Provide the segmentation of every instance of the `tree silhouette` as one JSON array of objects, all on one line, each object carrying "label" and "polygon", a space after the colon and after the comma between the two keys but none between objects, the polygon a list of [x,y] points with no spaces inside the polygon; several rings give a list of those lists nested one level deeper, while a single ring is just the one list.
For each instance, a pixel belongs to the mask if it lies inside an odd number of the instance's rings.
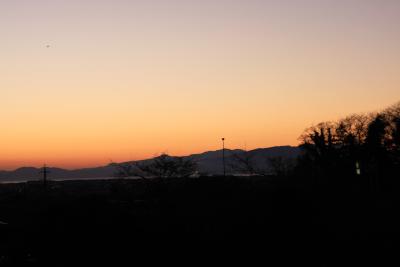
[{"label": "tree silhouette", "polygon": [[115,163],[111,164],[116,168],[115,176],[119,178],[130,178],[139,177],[145,180],[147,179],[146,177],[142,175],[137,166],[137,165],[136,161],[135,163]]},{"label": "tree silhouette", "polygon": [[139,162],[125,163],[121,164],[117,164],[117,176],[122,178],[131,177],[139,177],[143,179],[154,178],[189,177],[195,174],[197,170],[197,164],[192,159],[183,157],[176,157],[170,156],[166,154],[163,154],[153,159]]},{"label": "tree silhouette", "polygon": [[270,157],[267,159],[269,164],[270,169],[270,173],[277,176],[287,176],[294,169],[295,165],[295,163],[293,159],[288,159],[283,157],[277,156],[279,157]]},{"label": "tree silhouette", "polygon": [[243,174],[253,176],[267,176],[269,175],[284,176],[288,175],[295,165],[295,159],[290,159],[283,157],[265,157],[263,163],[257,163],[255,159],[256,154],[245,151],[241,152],[232,154],[230,166],[233,171],[239,174]]},{"label": "tree silhouette", "polygon": [[377,189],[382,181],[384,176],[386,180],[392,180],[387,184],[393,183],[395,175],[400,171],[400,103],[395,105],[379,113],[366,115],[362,114],[355,114],[339,120],[335,122],[324,122],[307,129],[300,138],[303,154],[299,160],[302,170],[314,176],[329,178],[333,178],[336,180],[349,176],[361,174],[369,178],[371,188]]},{"label": "tree silhouette", "polygon": [[263,176],[267,173],[258,167],[254,159],[255,155],[250,153],[247,151],[237,153],[233,153],[231,157],[230,168],[235,172],[240,174],[251,175],[259,175]]}]

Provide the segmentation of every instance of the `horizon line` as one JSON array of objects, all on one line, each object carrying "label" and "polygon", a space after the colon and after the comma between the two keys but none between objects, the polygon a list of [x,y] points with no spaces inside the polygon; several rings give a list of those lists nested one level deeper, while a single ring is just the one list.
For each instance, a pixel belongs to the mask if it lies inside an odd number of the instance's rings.
[{"label": "horizon line", "polygon": [[[49,166],[46,162],[41,165],[33,165],[31,166],[23,165],[19,167],[10,169],[0,169],[0,172],[11,172],[26,168],[30,168],[39,169],[46,165],[47,168],[54,168],[71,171],[102,167],[106,167],[110,165],[111,164],[117,163],[133,162],[140,161],[144,161],[153,159],[158,156],[153,156],[155,157],[146,158],[135,160],[131,160],[120,162],[114,162],[111,160],[109,164],[105,165],[99,165],[102,164],[89,166],[82,167],[78,167],[66,168],[54,166]],[[265,147],[260,147],[248,150],[243,149],[239,148],[225,148],[225,150],[233,151],[236,150],[247,151],[247,152],[256,150],[261,149],[266,149],[282,147],[300,147],[297,145],[298,146],[290,145],[279,145],[275,146]],[[201,152],[189,154],[187,155],[177,156],[175,157],[188,157],[190,156],[203,154],[209,152],[215,152],[222,151],[222,147],[221,149],[213,150],[208,150]],[[166,154],[170,156],[174,156],[176,155],[170,155],[167,153],[161,152],[163,153],[158,153],[159,155]]]}]

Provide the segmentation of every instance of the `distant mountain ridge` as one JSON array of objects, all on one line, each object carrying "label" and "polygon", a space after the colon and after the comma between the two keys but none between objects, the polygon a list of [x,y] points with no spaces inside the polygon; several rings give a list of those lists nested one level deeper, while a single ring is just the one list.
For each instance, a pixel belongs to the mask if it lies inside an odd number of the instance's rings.
[{"label": "distant mountain ridge", "polygon": [[[49,179],[58,179],[62,180],[75,179],[85,179],[108,178],[114,177],[116,169],[111,163],[110,165],[91,168],[86,168],[70,170],[59,168],[49,168]],[[284,146],[276,146],[278,147],[260,148],[248,151],[247,152],[258,166],[268,168],[268,164],[267,159],[270,157],[280,157],[290,159],[296,159],[300,153],[300,147]],[[208,151],[198,154],[193,154],[184,157],[192,159],[197,162],[199,173],[213,175],[222,173],[222,150],[218,150],[214,151]],[[0,171],[0,182],[12,182],[32,180],[37,180],[41,178],[40,168],[28,167],[23,167],[12,171]],[[245,153],[245,150],[235,149],[225,149],[226,163],[228,173],[232,173],[234,171],[229,167],[235,163],[231,157],[235,154]],[[151,158],[144,161],[152,160]]]}]

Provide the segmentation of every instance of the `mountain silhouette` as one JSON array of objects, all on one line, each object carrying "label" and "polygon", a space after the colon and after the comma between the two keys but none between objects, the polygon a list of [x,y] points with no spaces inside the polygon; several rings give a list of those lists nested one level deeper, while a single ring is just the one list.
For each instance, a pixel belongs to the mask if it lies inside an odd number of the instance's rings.
[{"label": "mountain silhouette", "polygon": [[[256,165],[260,168],[267,170],[269,167],[267,159],[273,157],[279,157],[291,159],[295,159],[300,153],[300,147],[284,146],[277,146],[279,147],[263,148],[259,148],[254,150],[246,151],[238,149],[225,149],[226,164],[228,172],[233,173],[235,172],[229,167],[235,164],[233,157],[235,155],[240,155],[246,153],[246,155],[250,156]],[[71,170],[59,168],[48,168],[49,172],[49,178],[58,180],[81,179],[111,178],[115,176],[115,172],[116,170],[114,164],[108,164],[110,165],[91,168],[86,168]],[[217,150],[215,151],[209,151],[202,153],[185,156],[195,161],[198,165],[199,174],[218,175],[222,174],[222,150]],[[41,179],[40,168],[28,167],[24,167],[11,171],[0,171],[0,182],[12,182],[36,180]],[[151,161],[154,159],[145,159],[137,162],[147,161]]]}]

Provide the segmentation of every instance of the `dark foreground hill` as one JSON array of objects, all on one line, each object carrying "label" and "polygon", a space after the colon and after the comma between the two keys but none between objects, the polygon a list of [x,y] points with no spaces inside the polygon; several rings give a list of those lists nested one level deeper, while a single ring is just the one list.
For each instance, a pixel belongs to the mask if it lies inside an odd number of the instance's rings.
[{"label": "dark foreground hill", "polygon": [[[49,174],[50,179],[82,179],[105,178],[109,178],[115,176],[116,168],[111,164],[107,166],[70,170],[58,168],[49,168],[50,173]],[[300,151],[299,147],[283,146],[277,147],[263,148],[247,151],[248,155],[254,159],[255,164],[268,170],[269,167],[267,159],[271,157],[280,157],[288,159],[294,159],[299,155]],[[222,174],[222,150],[215,151],[210,151],[199,154],[190,155],[186,157],[194,160],[198,165],[198,169],[199,173],[215,175]],[[0,182],[27,181],[39,180],[41,176],[39,168],[25,167],[12,171],[0,171]],[[230,166],[235,163],[231,157],[235,154],[240,154],[245,151],[237,149],[235,150],[226,149],[226,164],[229,172],[235,172],[229,168]],[[151,161],[152,159],[146,160]]]},{"label": "dark foreground hill", "polygon": [[[230,177],[202,177],[185,179],[125,180],[103,180],[51,182],[45,191],[42,183],[0,184],[0,266],[99,266],[105,264],[109,266],[147,266],[153,264],[194,266],[197,262],[207,266],[215,264],[225,266],[235,262],[249,267],[256,263],[266,266],[296,266],[305,264],[309,266],[363,266],[367,263],[377,266],[387,266],[388,257],[375,258],[383,252],[389,254],[399,241],[399,196],[394,193],[381,195],[365,191],[362,182],[335,189],[308,185],[303,178],[255,177],[248,178]],[[344,255],[352,255],[354,260],[344,259]]]}]

